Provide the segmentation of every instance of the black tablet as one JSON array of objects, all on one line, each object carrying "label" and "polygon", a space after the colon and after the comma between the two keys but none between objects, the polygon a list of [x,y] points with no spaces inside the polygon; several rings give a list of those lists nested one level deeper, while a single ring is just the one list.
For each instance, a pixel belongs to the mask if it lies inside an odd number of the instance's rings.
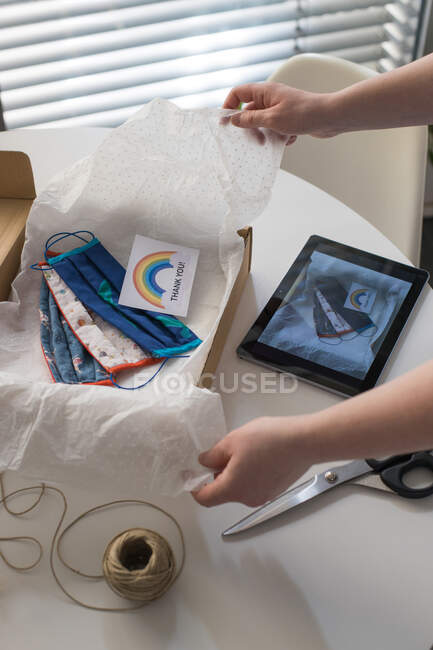
[{"label": "black tablet", "polygon": [[240,357],[279,371],[291,373],[305,380],[345,395],[353,396],[374,386],[429,276],[426,271],[409,266],[314,235],[309,239],[262,312],[238,348]]}]

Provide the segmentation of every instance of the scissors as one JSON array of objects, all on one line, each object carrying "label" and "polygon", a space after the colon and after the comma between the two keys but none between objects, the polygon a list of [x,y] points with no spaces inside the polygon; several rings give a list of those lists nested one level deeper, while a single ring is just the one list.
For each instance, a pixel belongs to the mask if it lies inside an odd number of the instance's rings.
[{"label": "scissors", "polygon": [[[244,531],[279,515],[316,497],[338,486],[345,484],[358,484],[396,494],[404,498],[423,498],[433,494],[433,451],[427,451],[395,456],[384,459],[375,459],[357,460],[340,466],[334,467],[314,476],[299,486],[285,491],[227,529],[221,535],[225,537]],[[432,481],[429,486],[417,488],[409,487],[404,480],[405,476],[414,468],[427,468],[432,475]]]}]

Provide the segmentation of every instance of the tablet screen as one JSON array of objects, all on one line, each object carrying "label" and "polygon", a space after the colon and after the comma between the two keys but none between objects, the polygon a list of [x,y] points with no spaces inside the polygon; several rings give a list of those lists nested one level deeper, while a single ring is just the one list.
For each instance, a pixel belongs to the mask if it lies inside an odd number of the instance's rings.
[{"label": "tablet screen", "polygon": [[411,287],[411,283],[314,250],[292,289],[288,291],[281,304],[258,340],[270,346],[361,379],[366,376],[380,345]]},{"label": "tablet screen", "polygon": [[421,291],[429,276],[426,271],[395,262],[318,236],[312,235],[238,349],[240,356],[283,371],[289,372],[342,393],[353,395],[373,387]]}]

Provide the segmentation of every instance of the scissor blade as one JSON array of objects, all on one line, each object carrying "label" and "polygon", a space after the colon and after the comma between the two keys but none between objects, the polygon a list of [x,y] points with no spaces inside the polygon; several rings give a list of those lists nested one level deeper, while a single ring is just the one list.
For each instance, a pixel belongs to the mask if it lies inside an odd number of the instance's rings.
[{"label": "scissor blade", "polygon": [[223,537],[239,533],[264,522],[289,510],[327,491],[332,488],[347,482],[362,475],[372,472],[372,468],[363,460],[357,460],[342,466],[336,467],[316,475],[304,483],[292,489],[286,491],[242,519],[238,522],[227,529],[222,534]]}]

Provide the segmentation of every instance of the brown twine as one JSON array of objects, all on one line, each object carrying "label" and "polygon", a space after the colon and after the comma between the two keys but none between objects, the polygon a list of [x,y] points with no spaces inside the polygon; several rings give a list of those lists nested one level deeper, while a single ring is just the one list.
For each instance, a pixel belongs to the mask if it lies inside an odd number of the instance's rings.
[{"label": "brown twine", "polygon": [[121,533],[110,542],[105,551],[103,559],[103,569],[105,577],[109,585],[118,595],[131,600],[150,602],[162,596],[170,587],[176,576],[176,562],[172,549],[166,540],[155,531],[139,528],[135,528]]},{"label": "brown twine", "polygon": [[[164,509],[145,500],[133,499],[116,500],[91,508],[77,517],[60,532],[67,510],[67,500],[65,494],[59,488],[42,484],[19,489],[6,495],[2,474],[0,474],[0,502],[11,516],[20,516],[33,510],[39,503],[46,492],[51,491],[60,495],[63,502],[63,509],[51,541],[49,561],[53,578],[63,593],[75,603],[86,608],[98,611],[113,612],[129,611],[139,609],[164,594],[178,578],[183,569],[185,560],[185,543],[182,529],[174,517]],[[182,556],[179,568],[176,572],[176,561],[171,547],[163,537],[154,531],[137,527],[118,534],[107,546],[102,560],[103,574],[88,574],[68,564],[62,555],[61,544],[66,533],[81,520],[94,512],[120,504],[133,504],[144,505],[163,513],[175,524],[180,536],[182,548]],[[71,594],[64,586],[57,575],[54,564],[55,553],[64,566],[74,573],[87,578],[98,579],[104,578],[113,591],[124,598],[138,602],[132,606],[115,608],[97,606],[85,603]],[[39,547],[39,557],[32,563],[26,566],[21,566],[11,563],[0,549],[0,556],[9,567],[18,570],[29,570],[39,564],[43,551],[41,543],[34,537],[25,536],[1,537],[0,542],[30,541]],[[7,501],[17,495],[36,490],[40,490],[39,496],[31,506],[21,511],[10,510]]]},{"label": "brown twine", "polygon": [[[43,549],[41,544],[36,538],[29,536],[15,536],[11,537],[0,537],[0,542],[26,541],[37,545],[39,550],[39,554],[36,560],[32,563],[28,565],[17,565],[9,561],[2,550],[0,548],[0,557],[7,566],[18,571],[24,571],[29,570],[38,565],[41,560],[43,553]],[[3,476],[0,472],[0,504],[2,503],[8,513],[14,516],[21,516],[33,510],[39,503],[45,491],[45,484],[36,487],[40,489],[40,493],[37,499],[32,505],[25,509],[20,511],[14,511],[9,508],[7,501],[7,499],[12,497],[18,494],[26,492],[35,488],[23,488],[6,495],[3,480]]]}]

